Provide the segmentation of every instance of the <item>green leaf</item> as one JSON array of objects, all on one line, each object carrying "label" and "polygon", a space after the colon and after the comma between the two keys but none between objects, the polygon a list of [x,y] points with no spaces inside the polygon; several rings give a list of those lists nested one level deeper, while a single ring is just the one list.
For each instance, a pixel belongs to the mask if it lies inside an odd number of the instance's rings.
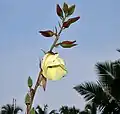
[{"label": "green leaf", "polygon": [[57,36],[57,27],[55,25],[55,33]]},{"label": "green leaf", "polygon": [[76,46],[78,44],[59,44],[64,48],[70,48]]},{"label": "green leaf", "polygon": [[63,28],[62,27],[59,21],[58,22],[59,28]]},{"label": "green leaf", "polygon": [[36,114],[35,111],[34,107],[30,110],[30,114]]},{"label": "green leaf", "polygon": [[33,84],[33,82],[30,76],[28,78],[28,87],[31,88]]},{"label": "green leaf", "polygon": [[68,5],[64,2],[63,6],[63,10],[66,16],[68,15]]},{"label": "green leaf", "polygon": [[83,96],[85,100],[89,102],[90,101],[91,103],[91,101],[95,103],[98,107],[100,109],[104,108],[104,106],[107,106],[111,98],[108,94],[108,92],[106,93],[103,88],[104,87],[100,85],[102,84],[91,82],[87,82],[80,84],[74,87],[74,88],[79,94]]},{"label": "green leaf", "polygon": [[73,14],[75,10],[75,5],[73,5],[69,7],[68,10],[68,15],[66,16],[69,16]]},{"label": "green leaf", "polygon": [[30,95],[27,93],[25,97],[25,103],[26,105],[30,105]]}]

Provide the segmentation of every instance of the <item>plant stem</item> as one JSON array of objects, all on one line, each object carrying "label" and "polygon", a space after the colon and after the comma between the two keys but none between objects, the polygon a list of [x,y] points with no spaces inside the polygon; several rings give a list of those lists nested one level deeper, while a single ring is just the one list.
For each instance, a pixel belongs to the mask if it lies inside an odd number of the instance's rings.
[{"label": "plant stem", "polygon": [[52,52],[52,51],[55,46],[55,45],[59,39],[59,37],[63,29],[63,26],[62,26],[59,32],[56,36],[56,38],[53,43],[50,49],[50,52]]},{"label": "plant stem", "polygon": [[30,112],[33,102],[35,95],[36,92],[40,82],[39,81],[41,76],[41,72],[40,70],[38,77],[34,88],[32,92],[30,105],[28,109],[27,110],[27,114],[30,114]]},{"label": "plant stem", "polygon": [[[27,108],[27,114],[30,114],[30,112],[33,102],[38,86],[39,88],[41,75],[42,70],[40,70],[37,80],[35,86],[32,91],[31,93],[30,91],[31,95],[31,101],[28,109],[28,106]],[[56,44],[59,39],[59,37],[64,27],[63,28],[63,24],[65,20],[65,17],[62,21],[62,26],[59,31],[58,34],[57,34],[55,39],[50,49],[50,51],[51,53]]]},{"label": "plant stem", "polygon": [[25,114],[29,114],[30,110],[29,109],[29,105],[27,105],[27,113]]},{"label": "plant stem", "polygon": [[63,24],[66,18],[66,16],[65,16],[62,21],[62,27],[60,27],[60,29],[57,35],[56,34],[56,38],[53,43],[50,49],[50,52],[52,52],[52,51],[55,46],[55,45],[59,39],[61,33],[64,27],[63,28]]}]

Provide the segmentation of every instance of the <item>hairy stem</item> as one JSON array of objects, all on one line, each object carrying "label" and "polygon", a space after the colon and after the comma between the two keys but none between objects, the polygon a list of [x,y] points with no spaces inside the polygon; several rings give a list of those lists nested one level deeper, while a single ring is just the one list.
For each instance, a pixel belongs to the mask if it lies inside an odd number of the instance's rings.
[{"label": "hairy stem", "polygon": [[32,96],[31,94],[31,100],[29,108],[27,110],[27,114],[30,114],[30,112],[33,102],[35,95],[36,92],[38,87],[39,87],[41,74],[41,72],[40,70],[38,77],[34,88],[32,92],[31,91]]},{"label": "hairy stem", "polygon": [[50,52],[52,52],[52,51],[55,46],[55,45],[59,39],[59,37],[63,29],[63,28],[62,26],[59,32],[56,36],[56,38],[53,43],[50,49]]},{"label": "hairy stem", "polygon": [[30,111],[29,106],[28,104],[27,107],[27,113],[25,114],[29,114]]},{"label": "hairy stem", "polygon": [[64,20],[65,22],[66,16],[62,21],[62,26],[59,31],[58,34],[57,34],[55,39],[50,49],[50,51],[51,53],[56,44],[59,39],[61,33],[64,27],[63,26]]}]

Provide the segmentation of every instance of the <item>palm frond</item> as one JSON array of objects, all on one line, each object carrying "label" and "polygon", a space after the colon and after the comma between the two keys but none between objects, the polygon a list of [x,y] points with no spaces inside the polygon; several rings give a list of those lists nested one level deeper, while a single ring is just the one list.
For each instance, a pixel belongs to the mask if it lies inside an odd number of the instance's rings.
[{"label": "palm frond", "polygon": [[120,89],[118,88],[120,85],[120,60],[115,60],[117,61],[111,62],[112,61],[101,63],[97,63],[96,66],[96,70],[99,77],[99,82],[102,84],[103,88],[117,99],[120,99]]},{"label": "palm frond", "polygon": [[115,76],[114,74],[115,78],[120,78],[120,58],[118,61],[117,59],[114,63],[113,61],[114,69],[114,70]]},{"label": "palm frond", "polygon": [[101,114],[119,114],[120,110],[120,108],[118,104],[113,100],[108,104],[107,103],[106,107],[104,107],[104,108],[101,112]]},{"label": "palm frond", "polygon": [[50,114],[56,114],[57,112],[57,110],[53,110],[48,113]]},{"label": "palm frond", "polygon": [[23,109],[21,107],[17,106],[16,108],[15,106],[14,113],[15,114],[17,114],[20,110],[22,113]]},{"label": "palm frond", "polygon": [[84,83],[83,83],[74,87],[75,90],[79,93],[84,96],[85,100],[88,101],[94,99],[98,94],[98,96],[101,95],[101,94],[103,91],[101,87],[97,84],[92,82],[86,82]]},{"label": "palm frond", "polygon": [[62,106],[59,110],[60,113],[62,114],[67,113],[65,114],[69,113],[69,107],[67,106]]},{"label": "palm frond", "polygon": [[9,104],[5,104],[7,105],[3,105],[1,109],[1,114],[2,112],[5,113],[3,112],[9,113],[13,113],[14,109],[13,105]]},{"label": "palm frond", "polygon": [[39,114],[44,114],[44,112],[42,108],[38,105],[36,108],[36,112]]},{"label": "palm frond", "polygon": [[69,113],[72,114],[76,114],[80,113],[80,109],[75,108],[75,106],[69,108]]},{"label": "palm frond", "polygon": [[86,112],[87,110],[92,114],[97,114],[97,107],[95,103],[93,102],[89,102],[91,103],[86,104],[85,108]]},{"label": "palm frond", "polygon": [[109,90],[114,78],[115,78],[115,74],[113,64],[111,61],[107,62],[109,61],[102,63],[98,62],[95,66],[96,71],[99,77],[98,76],[99,80],[98,78],[99,82],[101,82],[102,86],[109,88],[107,89]]},{"label": "palm frond", "polygon": [[98,62],[95,66],[96,68],[97,73],[99,77],[99,81],[104,85],[102,86],[109,87],[110,87],[113,82],[114,79],[119,78],[120,78],[120,60],[117,60],[113,62],[109,61],[107,61],[103,63]]},{"label": "palm frond", "polygon": [[87,111],[81,111],[80,114],[91,114]]},{"label": "palm frond", "polygon": [[77,92],[84,96],[84,98],[86,101],[93,102],[95,103],[99,110],[101,110],[109,103],[110,97],[107,93],[106,95],[106,91],[105,93],[104,91],[100,85],[100,84],[95,83],[91,82],[85,82],[83,85],[83,83],[73,88],[77,91]]}]

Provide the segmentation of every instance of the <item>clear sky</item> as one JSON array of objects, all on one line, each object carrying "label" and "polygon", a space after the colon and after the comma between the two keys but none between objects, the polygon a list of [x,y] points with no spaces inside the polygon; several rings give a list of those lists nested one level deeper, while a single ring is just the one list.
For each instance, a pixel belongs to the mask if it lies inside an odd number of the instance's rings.
[{"label": "clear sky", "polygon": [[61,40],[76,40],[79,45],[71,49],[64,49],[60,48],[56,49],[60,54],[60,55],[66,62],[67,67],[68,71],[68,75],[63,79],[56,82],[48,81],[46,92],[44,92],[42,88],[39,88],[36,95],[35,102],[35,107],[38,103],[39,105],[48,104],[50,109],[58,109],[62,105],[75,106],[81,109],[83,109],[85,103],[83,99],[73,88],[76,85],[82,82],[87,81],[94,81],[97,79],[95,70],[94,66],[96,62],[103,62],[106,60],[114,60],[120,58],[120,53],[116,52],[116,48],[120,48],[120,10],[119,3],[120,5],[120,0],[43,0],[0,0],[0,92],[0,105],[8,103],[12,103],[12,99],[15,98],[17,99],[17,105],[24,107],[24,97],[28,89],[27,86],[27,80],[28,76],[32,76],[34,83],[35,83],[39,70],[39,60],[43,55],[40,49],[48,50],[53,40],[42,37],[38,32],[40,30],[52,29],[57,23],[59,18],[57,16],[55,11],[57,3],[62,5],[65,1],[69,4],[76,4],[76,8],[74,16],[80,15],[81,19],[64,32],[61,37]]}]

